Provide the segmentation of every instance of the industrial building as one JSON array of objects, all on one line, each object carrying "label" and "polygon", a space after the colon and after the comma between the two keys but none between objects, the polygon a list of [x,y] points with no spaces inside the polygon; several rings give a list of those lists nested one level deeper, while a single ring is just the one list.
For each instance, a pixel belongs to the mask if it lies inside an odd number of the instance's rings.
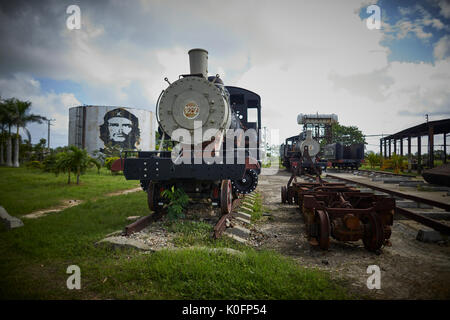
[{"label": "industrial building", "polygon": [[96,106],[90,105],[73,107],[69,109],[69,145],[73,145],[85,149],[91,154],[95,151],[103,152],[106,145],[114,147],[118,147],[122,150],[155,150],[155,134],[154,113],[148,110],[113,106]]}]

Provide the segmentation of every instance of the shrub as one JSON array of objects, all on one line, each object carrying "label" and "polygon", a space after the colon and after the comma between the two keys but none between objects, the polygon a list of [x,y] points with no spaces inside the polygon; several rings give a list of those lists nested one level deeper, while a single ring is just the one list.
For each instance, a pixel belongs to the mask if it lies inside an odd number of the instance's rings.
[{"label": "shrub", "polygon": [[376,166],[380,164],[381,160],[380,157],[381,159],[380,155],[377,154],[373,152],[370,152],[367,156],[367,158],[366,158],[369,163],[369,164],[372,169]]},{"label": "shrub", "polygon": [[162,192],[163,197],[169,200],[169,204],[167,205],[168,213],[169,220],[173,220],[184,217],[183,209],[185,208],[189,201],[189,197],[184,191],[183,189],[179,188],[175,189],[173,185],[171,189],[167,189]]},{"label": "shrub", "polygon": [[58,156],[59,153],[53,153],[45,157],[45,158],[42,162],[42,167],[43,171],[48,172],[56,172],[56,163]]},{"label": "shrub", "polygon": [[26,167],[29,168],[41,169],[43,166],[43,164],[39,161],[30,161],[26,163]]},{"label": "shrub", "polygon": [[107,169],[111,171],[112,164],[118,159],[121,159],[118,157],[107,157],[105,160],[105,164],[104,164]]}]

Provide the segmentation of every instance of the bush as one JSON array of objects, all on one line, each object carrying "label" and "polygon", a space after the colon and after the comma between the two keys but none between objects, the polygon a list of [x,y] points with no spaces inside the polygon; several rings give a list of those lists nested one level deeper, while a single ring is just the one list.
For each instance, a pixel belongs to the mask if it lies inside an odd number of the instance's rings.
[{"label": "bush", "polygon": [[371,168],[373,169],[375,166],[380,165],[381,161],[381,159],[380,155],[373,152],[370,152],[367,156],[366,158],[369,163]]},{"label": "bush", "polygon": [[26,167],[29,168],[41,169],[43,166],[43,164],[39,161],[30,161],[26,163]]},{"label": "bush", "polygon": [[183,189],[179,188],[175,189],[173,185],[171,189],[167,189],[162,192],[163,197],[169,200],[169,204],[167,205],[168,213],[168,219],[173,220],[184,217],[183,209],[185,208],[189,201],[189,197],[184,191]]},{"label": "bush", "polygon": [[112,164],[118,159],[121,159],[118,157],[107,157],[105,160],[104,166],[109,170],[111,171]]},{"label": "bush", "polygon": [[45,158],[42,162],[42,167],[43,171],[48,172],[55,172],[56,170],[56,163],[58,156],[59,153],[53,153],[45,157]]}]

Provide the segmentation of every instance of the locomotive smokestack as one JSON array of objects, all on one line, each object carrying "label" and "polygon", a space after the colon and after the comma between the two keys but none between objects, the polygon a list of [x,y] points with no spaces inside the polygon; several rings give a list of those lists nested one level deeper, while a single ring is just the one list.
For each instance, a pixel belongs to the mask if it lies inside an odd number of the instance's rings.
[{"label": "locomotive smokestack", "polygon": [[207,78],[208,74],[208,53],[209,52],[204,49],[196,48],[197,49],[192,49],[188,52],[189,56],[190,64],[190,74],[201,74],[204,76],[203,77]]}]

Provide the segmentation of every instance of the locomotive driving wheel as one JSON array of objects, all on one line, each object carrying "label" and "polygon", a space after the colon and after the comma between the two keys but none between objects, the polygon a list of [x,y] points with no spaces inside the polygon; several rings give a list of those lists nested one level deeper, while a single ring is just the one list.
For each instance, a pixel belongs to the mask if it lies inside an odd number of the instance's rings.
[{"label": "locomotive driving wheel", "polygon": [[367,216],[367,223],[364,224],[364,234],[363,239],[364,247],[369,251],[375,252],[381,248],[384,242],[384,234],[382,225],[381,221],[379,217],[375,212],[371,211]]},{"label": "locomotive driving wheel", "polygon": [[287,190],[286,186],[282,186],[281,189],[281,201],[284,205],[287,201]]},{"label": "locomotive driving wheel", "polygon": [[221,212],[223,215],[231,213],[232,209],[232,200],[233,202],[232,190],[231,181],[229,180],[222,180],[221,187],[221,196],[220,198]]},{"label": "locomotive driving wheel", "polygon": [[316,210],[316,223],[318,223],[318,239],[319,245],[322,250],[328,250],[330,242],[330,223],[328,214],[324,211],[320,210]]}]

